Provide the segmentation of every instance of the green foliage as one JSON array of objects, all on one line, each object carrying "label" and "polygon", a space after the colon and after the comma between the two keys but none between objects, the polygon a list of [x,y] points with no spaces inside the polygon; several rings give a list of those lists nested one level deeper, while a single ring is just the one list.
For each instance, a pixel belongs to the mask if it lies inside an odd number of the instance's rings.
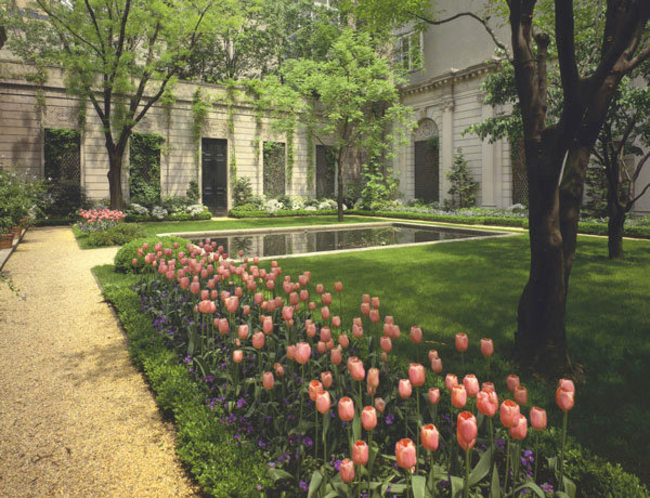
[{"label": "green foliage", "polygon": [[468,167],[468,163],[463,154],[461,148],[458,148],[452,167],[447,173],[447,177],[450,182],[450,188],[448,192],[451,197],[450,204],[452,208],[465,208],[474,206],[476,201],[476,192],[478,189],[478,183],[472,180],[471,172]]},{"label": "green foliage", "polygon": [[597,496],[605,498],[647,498],[650,494],[646,486],[641,483],[638,477],[624,471],[620,464],[613,465],[602,458],[592,455],[586,449],[575,449],[567,451],[567,474],[574,482],[579,483],[577,495],[578,498],[587,498]]},{"label": "green foliage", "polygon": [[202,97],[202,93],[200,88],[197,88],[193,95],[192,104],[192,135],[194,142],[196,145],[200,144],[201,137],[205,126],[210,105],[209,102],[204,101]]},{"label": "green foliage", "polygon": [[362,174],[364,181],[364,185],[361,194],[361,208],[371,210],[381,209],[398,196],[399,180],[393,173],[392,168],[387,168],[385,174],[378,168],[373,168],[367,165],[363,165]]},{"label": "green foliage", "polygon": [[28,219],[32,221],[40,214],[45,206],[46,199],[45,192],[45,184],[40,180],[20,177],[14,173],[7,172],[0,169],[0,233],[4,234],[10,231],[12,227],[21,225],[23,219]]},{"label": "green foliage", "polygon": [[98,231],[89,233],[85,243],[86,247],[105,247],[125,244],[136,238],[142,238],[146,236],[146,233],[140,225],[129,223],[120,223],[104,231]]},{"label": "green foliage", "polygon": [[249,202],[249,201],[253,194],[252,189],[251,182],[249,178],[245,177],[240,177],[233,181],[232,190],[232,196],[234,203],[234,207],[239,207]]},{"label": "green foliage", "polygon": [[161,147],[164,140],[160,135],[154,134],[150,134],[132,133],[130,141],[130,153],[129,180],[131,201],[144,206],[150,209],[155,205],[159,204],[161,192],[160,181],[160,157]]},{"label": "green foliage", "polygon": [[229,216],[236,218],[261,218],[294,217],[299,216],[310,217],[336,214],[337,210],[320,210],[316,211],[308,210],[277,210],[272,213],[268,211],[258,209],[253,205],[247,204],[239,208],[234,208],[229,212]]},{"label": "green foliage", "polygon": [[264,183],[263,188],[264,195],[270,197],[274,197],[285,194],[286,188],[286,161],[285,144],[280,142],[265,141],[263,145],[263,179]]},{"label": "green foliage", "polygon": [[92,269],[101,283],[104,297],[114,305],[128,338],[129,352],[134,363],[145,372],[162,412],[174,420],[178,431],[177,452],[205,493],[214,496],[251,496],[257,494],[258,486],[264,489],[271,488],[271,483],[267,475],[266,461],[253,445],[240,445],[233,440],[232,434],[226,425],[219,422],[218,412],[210,410],[203,402],[204,396],[176,355],[165,347],[165,338],[158,334],[152,325],[149,317],[141,313],[139,300],[131,287],[136,283],[134,277],[115,274],[111,265]]},{"label": "green foliage", "polygon": [[198,181],[192,178],[189,183],[186,192],[186,196],[188,200],[192,203],[197,203],[200,197]]},{"label": "green foliage", "polygon": [[44,155],[45,159],[44,168],[44,173],[47,180],[47,191],[50,198],[46,211],[47,216],[61,217],[75,214],[81,208],[86,206],[87,200],[80,182],[80,130],[47,128],[45,132]]},{"label": "green foliage", "polygon": [[[154,246],[160,241],[167,247],[171,247],[175,242],[179,244],[179,250],[186,251],[185,247],[188,242],[187,240],[177,236],[161,237],[151,236],[131,240],[131,241],[122,246],[115,256],[114,263],[116,270],[123,273],[140,273],[144,266],[144,254],[141,256],[138,255],[138,249],[142,247],[144,243],[149,243],[149,251],[153,251]],[[132,262],[134,258],[138,260],[138,263],[135,267]],[[174,251],[174,257],[176,257],[178,251]]]},{"label": "green foliage", "polygon": [[587,190],[587,200],[583,207],[584,214],[591,217],[603,218],[607,216],[607,178],[605,168],[601,166],[587,168],[585,183]]}]

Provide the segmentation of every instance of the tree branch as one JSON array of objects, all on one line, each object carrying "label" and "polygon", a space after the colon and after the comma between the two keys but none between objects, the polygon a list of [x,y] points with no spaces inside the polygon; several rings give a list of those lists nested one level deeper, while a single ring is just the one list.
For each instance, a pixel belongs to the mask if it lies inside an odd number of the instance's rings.
[{"label": "tree branch", "polygon": [[469,17],[477,21],[482,24],[485,30],[492,39],[495,45],[505,52],[506,56],[510,61],[512,59],[510,51],[506,44],[500,41],[493,30],[488,23],[490,16],[483,18],[472,12],[462,12],[445,19],[437,21],[424,17],[414,12],[410,12],[411,15],[420,20],[432,25],[441,25],[453,21],[462,17]]},{"label": "tree branch", "polygon": [[85,45],[92,49],[100,58],[103,58],[101,51],[94,45],[76,32],[55,14],[52,10],[48,9],[42,0],[36,0],[39,7],[43,9],[43,11],[57,23],[62,27],[75,38]]},{"label": "tree branch", "polygon": [[568,118],[573,120],[580,119],[580,100],[579,84],[580,80],[575,57],[574,22],[574,17],[573,0],[555,0],[555,35],[558,52],[558,58],[564,99],[563,118]]},{"label": "tree branch", "polygon": [[636,181],[638,178],[645,164],[650,158],[650,152],[646,153],[636,166],[634,174],[632,176],[632,181]]},{"label": "tree branch", "polygon": [[650,183],[644,187],[639,195],[629,201],[628,206],[629,204],[630,209],[636,201],[640,199],[650,188]]},{"label": "tree branch", "polygon": [[625,65],[625,71],[628,72],[634,69],[640,64],[650,57],[650,44],[641,49],[639,53],[633,58],[628,61]]},{"label": "tree branch", "polygon": [[106,49],[102,37],[101,31],[98,24],[94,11],[88,0],[85,1],[86,8],[90,16],[96,31],[101,48],[102,54],[102,60],[106,63],[105,53],[106,55]]}]

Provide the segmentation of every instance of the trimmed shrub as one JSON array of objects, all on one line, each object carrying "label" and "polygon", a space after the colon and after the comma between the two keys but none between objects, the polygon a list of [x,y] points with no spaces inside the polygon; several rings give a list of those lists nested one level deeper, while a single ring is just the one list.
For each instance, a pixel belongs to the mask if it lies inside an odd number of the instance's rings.
[{"label": "trimmed shrub", "polygon": [[[174,250],[174,258],[179,251],[185,251],[189,241],[180,237],[173,236],[165,237],[159,237],[154,236],[135,239],[122,246],[115,256],[114,263],[117,271],[125,273],[141,273],[144,267],[144,255],[138,256],[138,250],[145,243],[149,244],[149,252],[153,251],[155,246],[158,242],[162,242],[165,247],[170,248],[175,241],[179,244],[178,250]],[[138,264],[134,266],[132,262],[134,258],[138,260]]]},{"label": "trimmed shrub", "polygon": [[262,210],[257,210],[250,204],[248,204],[241,207],[245,209],[237,208],[233,209],[229,212],[229,216],[236,218],[248,218],[271,217],[291,217],[304,216],[327,215],[333,215],[338,213],[335,209],[317,210],[310,210],[306,209],[300,210],[289,210],[283,209],[272,212],[274,213]]},{"label": "trimmed shrub", "polygon": [[86,243],[88,247],[105,247],[117,245],[123,245],[134,239],[146,237],[147,234],[143,227],[137,224],[127,223],[120,223],[104,231],[89,232]]}]

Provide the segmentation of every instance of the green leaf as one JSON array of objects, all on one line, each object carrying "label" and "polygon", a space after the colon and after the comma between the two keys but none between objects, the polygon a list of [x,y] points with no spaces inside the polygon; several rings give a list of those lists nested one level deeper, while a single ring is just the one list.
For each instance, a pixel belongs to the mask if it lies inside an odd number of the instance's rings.
[{"label": "green leaf", "polygon": [[424,498],[426,495],[426,478],[423,476],[417,475],[412,477],[412,489],[414,498]]},{"label": "green leaf", "polygon": [[361,421],[360,417],[354,417],[352,424],[352,431],[354,440],[356,441],[361,439]]},{"label": "green leaf", "polygon": [[533,491],[538,497],[543,498],[546,496],[544,492],[537,484],[532,481],[528,481],[514,490],[514,494],[516,494],[520,491],[524,489],[529,489]]},{"label": "green leaf", "polygon": [[567,476],[563,476],[563,480],[564,488],[566,492],[569,496],[571,498],[575,498],[576,494],[576,485]]},{"label": "green leaf", "polygon": [[321,486],[323,479],[323,475],[317,469],[312,475],[309,487],[308,494],[308,498],[313,497],[317,493]]},{"label": "green leaf", "polygon": [[275,482],[286,479],[294,480],[294,476],[285,471],[281,469],[270,468],[269,470],[269,474],[273,480]]},{"label": "green leaf", "polygon": [[464,480],[459,477],[455,476],[450,476],[451,484],[452,498],[456,498],[456,496],[462,493],[464,486]]},{"label": "green leaf", "polygon": [[490,498],[500,498],[501,496],[500,480],[499,479],[498,470],[496,462],[493,467],[491,486],[490,494]]},{"label": "green leaf", "polygon": [[482,480],[488,473],[490,469],[491,457],[492,453],[492,449],[490,448],[482,454],[481,458],[477,464],[471,472],[469,476],[468,484],[470,487],[473,486]]}]

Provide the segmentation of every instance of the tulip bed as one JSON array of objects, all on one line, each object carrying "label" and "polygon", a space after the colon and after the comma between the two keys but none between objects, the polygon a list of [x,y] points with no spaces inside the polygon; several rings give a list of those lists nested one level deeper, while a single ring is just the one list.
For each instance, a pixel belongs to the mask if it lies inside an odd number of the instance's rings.
[{"label": "tulip bed", "polygon": [[[234,439],[244,446],[256,445],[265,457],[276,488],[259,490],[270,495],[277,489],[292,495],[330,496],[383,495],[417,496],[506,496],[516,494],[573,496],[577,488],[565,475],[566,418],[573,405],[575,389],[570,381],[561,380],[555,401],[564,414],[563,429],[550,436],[546,427],[546,412],[538,406],[524,412],[528,394],[515,375],[508,376],[508,392],[497,394],[491,382],[481,384],[471,372],[460,379],[444,371],[441,356],[434,350],[423,353],[422,331],[415,325],[410,328],[410,339],[416,346],[412,363],[402,362],[394,349],[402,332],[391,316],[382,316],[380,298],[363,295],[357,317],[342,315],[344,294],[341,281],[329,290],[311,280],[308,270],[292,279],[274,262],[269,269],[261,267],[256,259],[233,262],[213,243],[207,241],[198,247],[143,246],[133,265],[145,265],[144,278],[136,287],[143,311],[147,313],[167,346],[175,351],[199,381],[206,404],[220,414],[220,422],[231,427]],[[490,379],[493,348],[490,339],[481,340],[482,379]],[[464,366],[468,342],[466,334],[456,336],[456,352]]]}]

